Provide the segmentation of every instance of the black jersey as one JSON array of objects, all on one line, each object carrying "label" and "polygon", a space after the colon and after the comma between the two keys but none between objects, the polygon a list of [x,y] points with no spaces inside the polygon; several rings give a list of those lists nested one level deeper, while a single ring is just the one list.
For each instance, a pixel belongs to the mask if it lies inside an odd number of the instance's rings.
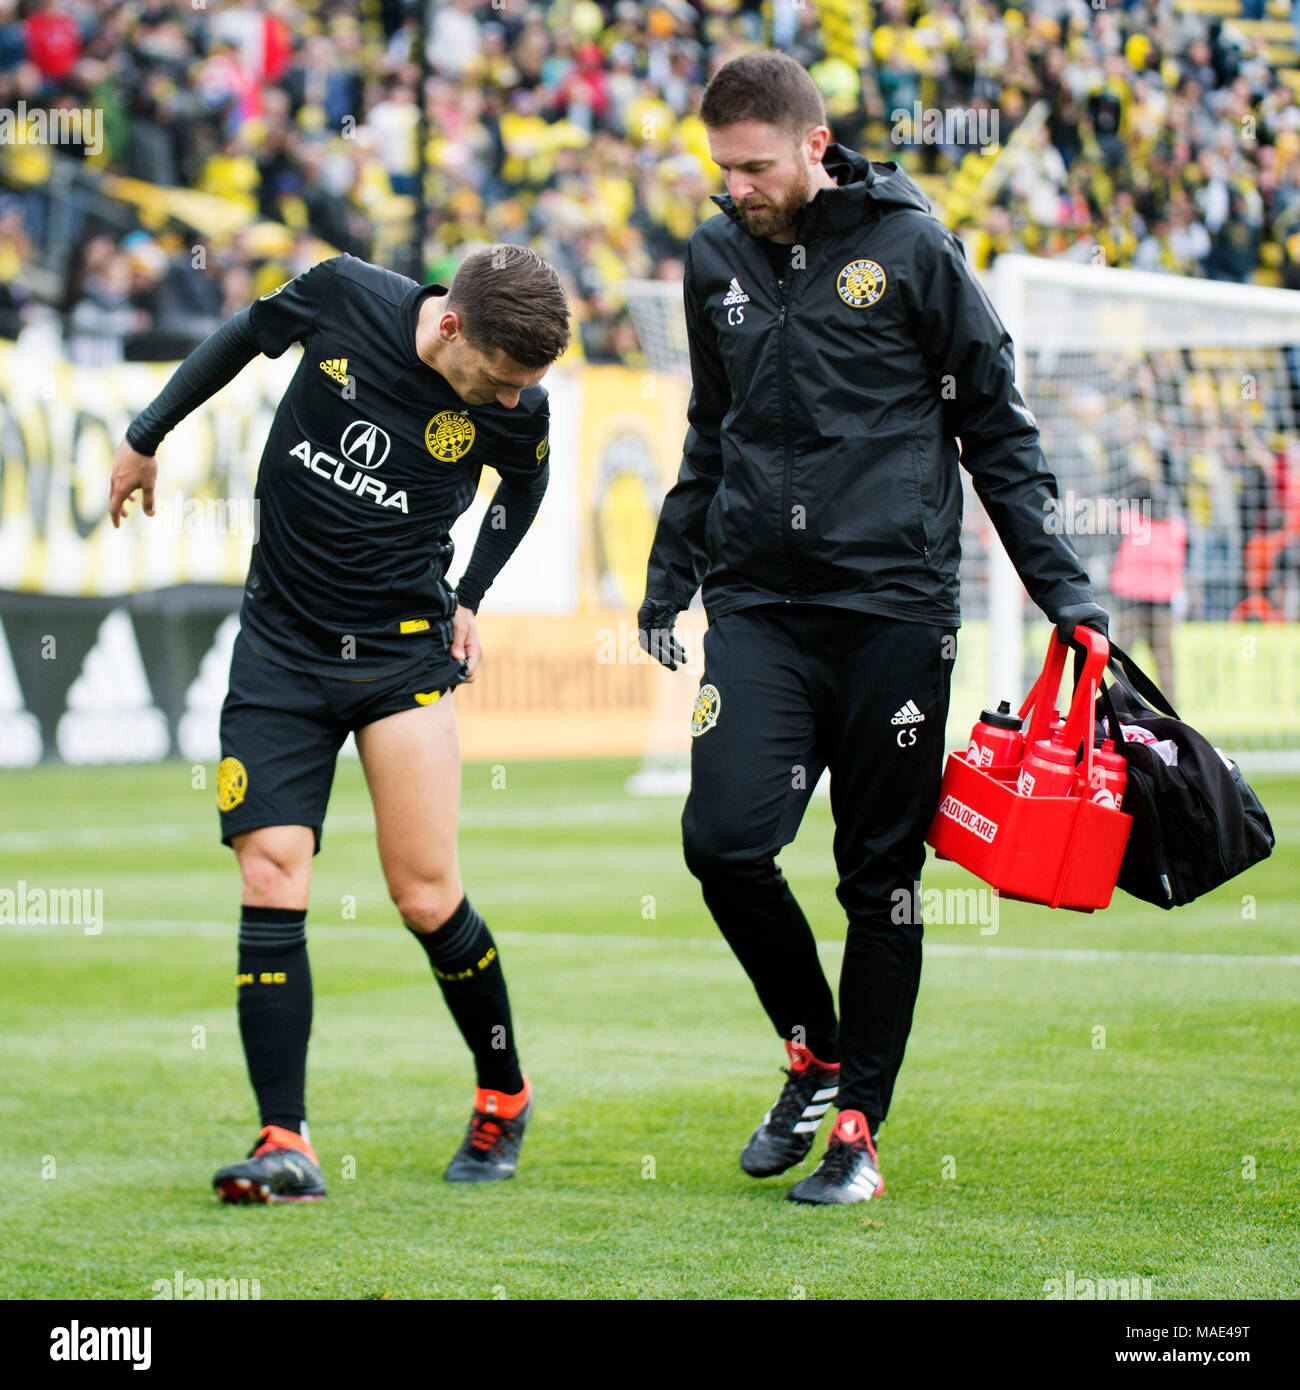
[{"label": "black jersey", "polygon": [[258,527],[240,618],[254,645],[275,661],[321,675],[368,680],[395,672],[420,655],[416,645],[436,639],[457,604],[445,577],[452,557],[451,525],[472,503],[484,464],[536,494],[546,479],[549,417],[547,393],[541,386],[525,388],[515,408],[465,404],[443,377],[420,359],[415,350],[416,316],[425,297],[448,292],[440,285],[425,286],[346,254],[321,263],[252,304],[248,322],[262,354],[277,358],[294,342],[302,342],[304,356],[277,410],[261,459],[255,491]]}]

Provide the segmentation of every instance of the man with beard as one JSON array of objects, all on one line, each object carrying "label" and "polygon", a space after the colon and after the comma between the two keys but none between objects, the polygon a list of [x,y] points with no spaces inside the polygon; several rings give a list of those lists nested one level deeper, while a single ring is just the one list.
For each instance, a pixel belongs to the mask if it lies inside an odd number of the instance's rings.
[{"label": "man with beard", "polygon": [[[693,384],[681,473],[661,508],[638,625],[643,646],[673,670],[684,654],[671,629],[703,580],[705,669],[692,720],[692,786],[682,819],[686,862],[789,1053],[788,1081],[740,1157],[743,1170],[757,1177],[779,1174],[805,1158],[832,1100],[841,1110],[820,1165],[788,1194],[809,1203],[857,1203],[884,1191],[875,1149],[910,1030],[922,959],[919,884],[926,830],[937,806],[956,629],[961,496],[957,449],[1029,593],[1067,639],[1077,623],[1106,628],[1072,544],[1046,524],[1058,489],[1039,446],[1037,424],[1015,389],[1011,342],[965,262],[959,240],[933,218],[919,189],[892,163],[874,164],[831,141],[820,96],[806,71],[787,54],[749,53],[724,65],[708,85],[699,112],[729,192],[687,246],[684,293]],[[777,866],[824,768],[830,768],[839,900],[848,918],[838,1017],[809,926]]]}]

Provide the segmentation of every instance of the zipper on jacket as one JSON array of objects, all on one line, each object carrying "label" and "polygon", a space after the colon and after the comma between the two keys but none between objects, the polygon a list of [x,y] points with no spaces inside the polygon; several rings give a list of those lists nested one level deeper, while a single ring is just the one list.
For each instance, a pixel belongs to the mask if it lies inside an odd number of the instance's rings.
[{"label": "zipper on jacket", "polygon": [[793,512],[792,494],[793,480],[793,464],[787,403],[786,325],[787,311],[782,278],[775,276],[781,304],[778,325],[778,391],[782,428],[783,467],[782,514],[783,543],[796,596],[803,597],[796,573],[791,531]]}]

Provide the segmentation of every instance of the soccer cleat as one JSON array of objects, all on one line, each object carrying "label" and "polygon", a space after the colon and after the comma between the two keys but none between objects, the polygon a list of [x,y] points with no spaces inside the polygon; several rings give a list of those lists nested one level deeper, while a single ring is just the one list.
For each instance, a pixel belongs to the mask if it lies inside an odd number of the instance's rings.
[{"label": "soccer cleat", "polygon": [[532,1105],[531,1087],[525,1077],[523,1091],[514,1095],[482,1088],[476,1089],[473,1114],[463,1142],[444,1173],[444,1180],[455,1182],[482,1182],[503,1180],[513,1177]]},{"label": "soccer cleat", "polygon": [[221,1168],[213,1178],[214,1189],[224,1203],[266,1203],[323,1199],[326,1195],[322,1171],[311,1145],[301,1134],[278,1126],[265,1126],[247,1160]]},{"label": "soccer cleat", "polygon": [[815,1171],[791,1188],[787,1195],[788,1200],[812,1204],[851,1204],[879,1196],[884,1190],[875,1146],[864,1115],[860,1112],[845,1109],[840,1114],[829,1140],[827,1151]]},{"label": "soccer cleat", "polygon": [[777,1175],[803,1160],[811,1149],[822,1117],[837,1094],[840,1065],[822,1063],[804,1046],[787,1042],[786,1048],[792,1066],[784,1069],[788,1078],[778,1098],[754,1132],[741,1156],[741,1167],[752,1176],[763,1177]]}]

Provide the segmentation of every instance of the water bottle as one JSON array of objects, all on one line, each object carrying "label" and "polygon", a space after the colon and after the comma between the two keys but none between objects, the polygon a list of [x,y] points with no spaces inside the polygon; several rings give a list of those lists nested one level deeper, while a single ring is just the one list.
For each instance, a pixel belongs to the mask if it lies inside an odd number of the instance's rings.
[{"label": "water bottle", "polygon": [[967,762],[996,777],[1007,779],[1015,776],[1024,752],[1024,737],[1019,716],[1012,713],[1008,701],[1002,700],[996,711],[983,710],[979,720],[972,729],[966,755]]},{"label": "water bottle", "polygon": [[1017,783],[1017,791],[1020,795],[1035,796],[1063,797],[1077,794],[1077,780],[1074,751],[1067,746],[1058,732],[1051,739],[1037,739],[1027,753],[1022,763]]},{"label": "water bottle", "polygon": [[1094,752],[1089,798],[1094,802],[1115,810],[1121,809],[1127,781],[1127,764],[1123,756],[1116,752],[1113,740],[1106,738]]}]

